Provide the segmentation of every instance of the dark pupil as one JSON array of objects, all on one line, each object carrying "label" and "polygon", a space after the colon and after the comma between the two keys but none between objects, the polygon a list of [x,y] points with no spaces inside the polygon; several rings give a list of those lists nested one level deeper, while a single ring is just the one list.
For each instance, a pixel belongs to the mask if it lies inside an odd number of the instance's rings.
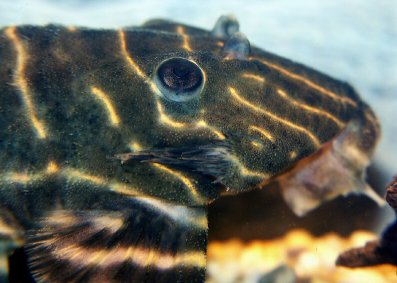
[{"label": "dark pupil", "polygon": [[174,75],[179,78],[182,79],[184,77],[188,76],[190,72],[189,73],[189,68],[185,66],[181,65],[179,66],[175,66],[173,70]]},{"label": "dark pupil", "polygon": [[180,93],[192,91],[199,87],[203,80],[203,76],[201,70],[193,63],[185,59],[179,58],[176,58],[165,61],[159,68],[158,71],[158,76],[161,81],[165,86],[178,94]]}]

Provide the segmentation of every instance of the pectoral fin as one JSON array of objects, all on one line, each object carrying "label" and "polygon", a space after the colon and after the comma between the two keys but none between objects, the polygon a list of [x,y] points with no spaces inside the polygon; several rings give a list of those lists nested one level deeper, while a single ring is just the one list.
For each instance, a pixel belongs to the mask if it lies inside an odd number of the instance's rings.
[{"label": "pectoral fin", "polygon": [[151,205],[149,198],[144,201],[134,199],[129,207],[122,211],[55,211],[43,219],[39,229],[32,230],[28,239],[27,247],[31,271],[38,282],[168,282],[204,282],[205,278],[207,231],[206,226],[206,211],[205,207],[195,208],[190,208],[158,202]]},{"label": "pectoral fin", "polygon": [[367,153],[362,151],[358,145],[362,138],[362,129],[359,123],[355,121],[350,123],[343,132],[326,145],[315,154],[302,160],[290,171],[278,178],[286,202],[297,215],[302,216],[322,203],[333,199],[341,195],[347,195],[352,193],[365,194],[380,205],[385,204],[384,200],[375,193],[365,180],[365,170],[369,163],[369,157]]}]

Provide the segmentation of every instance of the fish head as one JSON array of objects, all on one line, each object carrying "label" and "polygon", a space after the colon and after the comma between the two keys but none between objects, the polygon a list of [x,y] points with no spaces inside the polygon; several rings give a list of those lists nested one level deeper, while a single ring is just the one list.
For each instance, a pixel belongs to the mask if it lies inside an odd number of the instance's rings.
[{"label": "fish head", "polygon": [[[361,100],[351,87],[309,68],[251,46],[245,35],[238,31],[238,22],[232,17],[221,17],[211,32],[171,22],[151,21],[143,27],[153,29],[159,29],[165,34],[179,43],[168,49],[162,45],[146,56],[149,90],[155,101],[158,131],[169,137],[163,145],[116,155],[124,164],[136,166],[137,162],[160,164],[187,174],[198,184],[200,192],[214,192],[206,199],[211,200],[223,193],[238,193],[262,186],[290,169],[300,161],[316,152],[342,132],[351,121],[360,120],[364,114]],[[371,151],[376,139],[376,133],[368,136],[370,146],[363,151]]]}]

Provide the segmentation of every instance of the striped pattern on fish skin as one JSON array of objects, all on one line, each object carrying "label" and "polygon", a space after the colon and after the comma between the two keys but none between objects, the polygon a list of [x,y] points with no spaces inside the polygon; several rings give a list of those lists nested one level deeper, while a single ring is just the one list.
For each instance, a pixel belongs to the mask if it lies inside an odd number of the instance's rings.
[{"label": "striped pattern on fish skin", "polygon": [[[359,153],[352,158],[365,159],[352,169],[364,170],[379,135],[379,126],[373,113],[350,86],[304,66],[250,46],[245,37],[229,26],[237,24],[233,18],[223,17],[212,32],[163,20],[150,21],[141,27],[133,27],[117,30],[99,30],[51,25],[42,27],[32,26],[6,27],[0,31],[0,194],[0,235],[27,249],[31,272],[38,282],[204,282],[207,227],[206,205],[225,193],[238,193],[262,186],[320,150],[354,125],[360,135],[342,134],[351,138],[345,144]],[[11,247],[3,253],[7,255],[16,247]]]},{"label": "striped pattern on fish skin", "polygon": [[[27,247],[31,256],[31,268],[36,279],[42,282],[203,282],[205,275],[206,230],[192,225],[183,225],[179,227],[168,217],[157,212],[135,203],[131,205],[129,211],[90,211],[78,212],[58,211],[42,220],[42,228],[34,231]],[[195,210],[200,217],[206,217],[204,208]]]}]

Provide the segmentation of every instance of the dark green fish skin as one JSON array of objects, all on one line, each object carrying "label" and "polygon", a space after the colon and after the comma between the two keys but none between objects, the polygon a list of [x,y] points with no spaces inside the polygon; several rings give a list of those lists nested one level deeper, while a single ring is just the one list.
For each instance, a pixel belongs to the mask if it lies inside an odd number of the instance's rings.
[{"label": "dark green fish skin", "polygon": [[[379,134],[378,124],[373,113],[350,86],[302,65],[253,47],[248,56],[234,57],[235,51],[227,50],[229,36],[219,37],[209,31],[157,19],[141,27],[132,27],[117,31],[70,28],[51,25],[43,27],[31,26],[8,27],[0,31],[0,218],[0,234],[27,248],[33,274],[39,282],[204,282],[206,242],[206,205],[226,191],[235,193],[249,190],[281,174],[331,141],[353,121],[361,127],[362,135],[356,147],[367,156],[371,155]],[[185,102],[173,101],[161,94],[155,80],[157,67],[169,58],[184,58],[196,64],[204,74],[204,89],[194,98]],[[86,254],[87,263],[77,263],[81,258],[73,253],[57,258],[56,251],[75,244],[75,254]],[[95,257],[100,250],[121,259],[98,261]],[[127,251],[130,246],[146,248],[144,255]],[[160,260],[153,259],[154,250],[162,255]]]}]

